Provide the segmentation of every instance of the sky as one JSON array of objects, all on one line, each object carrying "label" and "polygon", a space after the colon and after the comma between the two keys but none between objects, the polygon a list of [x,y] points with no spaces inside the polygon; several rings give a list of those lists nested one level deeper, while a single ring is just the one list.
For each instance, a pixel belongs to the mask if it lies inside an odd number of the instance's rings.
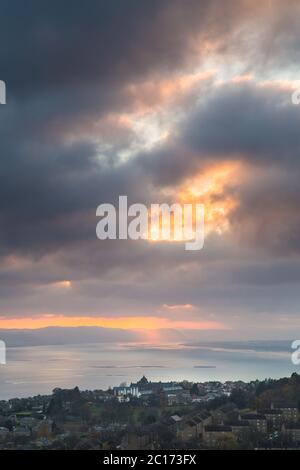
[{"label": "sky", "polygon": [[[300,6],[298,0],[129,0],[73,2],[2,0],[0,16],[0,79],[6,82],[7,104],[0,107],[0,329],[85,326],[148,331],[152,339],[159,330],[198,331],[202,338],[294,338],[300,328],[300,205],[300,107],[292,103],[291,94],[300,87]],[[98,240],[96,236],[96,207],[104,202],[117,205],[119,195],[127,195],[129,203],[202,203],[205,207],[205,242],[202,251],[185,251],[181,242],[142,240]]]}]

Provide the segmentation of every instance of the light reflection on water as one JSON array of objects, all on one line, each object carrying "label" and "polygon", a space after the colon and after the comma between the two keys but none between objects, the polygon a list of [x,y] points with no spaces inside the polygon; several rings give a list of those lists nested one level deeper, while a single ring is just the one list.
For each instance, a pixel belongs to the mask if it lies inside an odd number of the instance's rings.
[{"label": "light reflection on water", "polygon": [[106,343],[25,347],[7,348],[7,364],[0,367],[0,399],[30,396],[38,394],[49,394],[54,387],[70,388],[77,385],[82,389],[105,389],[125,381],[129,382],[139,380],[144,373],[151,380],[184,380],[196,381],[219,380],[251,380],[269,377],[277,378],[291,375],[292,372],[299,372],[299,368],[291,363],[289,344],[275,347],[266,343],[263,347],[251,346],[237,347],[232,344],[195,345],[169,344],[163,345]]}]

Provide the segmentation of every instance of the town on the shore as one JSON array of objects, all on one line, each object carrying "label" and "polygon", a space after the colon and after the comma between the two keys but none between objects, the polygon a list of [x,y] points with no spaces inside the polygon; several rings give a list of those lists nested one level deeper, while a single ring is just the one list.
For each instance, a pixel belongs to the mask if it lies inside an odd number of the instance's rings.
[{"label": "town on the shore", "polygon": [[167,449],[274,449],[300,448],[300,375],[295,373],[290,377],[277,380],[271,379],[246,383],[241,381],[191,383],[187,381],[177,382],[152,382],[144,376],[137,383],[125,384],[106,390],[81,391],[76,387],[72,389],[54,389],[52,395],[40,395],[28,398],[17,398],[0,401],[0,449],[82,449],[109,450],[144,449],[148,450]]}]

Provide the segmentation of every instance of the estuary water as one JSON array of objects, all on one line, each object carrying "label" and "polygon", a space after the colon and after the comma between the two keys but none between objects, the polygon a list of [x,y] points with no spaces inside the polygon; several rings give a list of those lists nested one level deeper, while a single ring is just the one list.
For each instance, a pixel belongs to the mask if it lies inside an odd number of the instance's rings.
[{"label": "estuary water", "polygon": [[81,389],[106,389],[124,382],[138,381],[144,374],[151,381],[180,381],[185,379],[190,381],[229,380],[242,380],[246,381],[270,377],[275,378],[289,376],[294,372],[300,372],[300,366],[293,365],[291,358],[291,343],[287,341],[273,341],[243,342],[185,344],[171,343],[167,344],[103,343],[24,347],[12,347],[7,349],[7,365],[0,365],[0,399],[31,396],[39,394],[49,394],[55,387],[70,388],[77,386]]}]

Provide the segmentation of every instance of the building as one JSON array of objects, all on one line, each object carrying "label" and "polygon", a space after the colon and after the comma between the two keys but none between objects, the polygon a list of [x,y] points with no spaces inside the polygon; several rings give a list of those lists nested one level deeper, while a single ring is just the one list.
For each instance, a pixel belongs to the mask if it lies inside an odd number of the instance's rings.
[{"label": "building", "polygon": [[180,416],[176,414],[164,419],[162,422],[162,424],[170,429],[170,431],[175,432],[173,433],[177,434],[183,420],[184,419]]},{"label": "building", "polygon": [[170,419],[172,422],[177,424],[178,423],[182,421],[182,417],[176,414],[174,416],[173,414],[170,418]]},{"label": "building", "polygon": [[203,411],[195,415],[183,418],[177,415],[174,415],[169,418],[166,423],[176,434],[179,440],[186,442],[192,439],[200,439],[203,434],[203,429],[205,425],[211,424],[211,414],[205,411]]},{"label": "building", "polygon": [[260,414],[261,414],[265,415],[269,429],[280,430],[283,422],[283,414],[282,410],[278,409],[266,409],[264,410],[260,410]]},{"label": "building", "polygon": [[131,383],[130,387],[138,389],[140,395],[148,395],[162,391],[168,394],[176,394],[183,391],[183,387],[175,382],[152,382],[147,380],[147,379],[144,375],[141,380],[136,383]]},{"label": "building", "polygon": [[147,397],[153,394],[152,390],[148,390],[144,389],[144,390],[139,389],[139,397]]},{"label": "building", "polygon": [[203,411],[195,415],[191,416],[190,416],[185,420],[183,424],[187,423],[187,428],[186,430],[182,424],[181,429],[186,437],[187,434],[193,434],[193,437],[195,437],[199,438],[203,436],[204,430],[204,426],[209,425],[212,423],[212,417],[210,413],[206,411]]},{"label": "building", "polygon": [[134,450],[145,449],[150,444],[151,438],[150,434],[145,432],[136,430],[135,432],[130,432],[126,434],[122,441],[122,447],[127,450]]},{"label": "building", "polygon": [[226,425],[231,427],[232,429],[233,434],[237,435],[235,436],[240,436],[250,430],[251,426],[250,427],[249,421],[245,420],[238,420],[236,421],[230,421],[225,423]]},{"label": "building", "polygon": [[192,419],[185,421],[179,429],[177,433],[178,438],[182,441],[186,442],[193,439],[197,439],[199,437],[197,423]]},{"label": "building", "polygon": [[114,395],[118,397],[121,396],[130,396],[139,397],[139,390],[137,386],[131,386],[133,385],[129,386],[130,387],[124,386],[114,387],[113,390]]},{"label": "building", "polygon": [[212,423],[216,425],[222,425],[226,419],[226,413],[220,409],[215,409],[217,410],[212,411]]},{"label": "building", "polygon": [[239,417],[243,421],[248,421],[250,426],[255,428],[258,431],[262,433],[267,433],[267,420],[265,415],[256,413],[247,413],[249,414],[244,414]]},{"label": "building", "polygon": [[282,413],[283,422],[292,422],[296,423],[298,422],[299,412],[298,414],[298,409],[295,403],[293,403],[275,402],[271,404],[271,409],[276,409],[281,411]]},{"label": "building", "polygon": [[208,425],[212,424],[212,416],[210,412],[204,410],[199,413],[193,418],[198,424],[199,433],[202,437],[204,432],[204,427]]},{"label": "building", "polygon": [[123,395],[118,395],[117,397],[117,401],[120,403],[129,403],[130,401],[130,396],[126,395],[125,395],[121,394]]},{"label": "building", "polygon": [[165,402],[168,406],[189,404],[191,402],[191,398],[190,394],[179,389],[171,392],[169,391],[162,390],[160,393],[165,396]]},{"label": "building", "polygon": [[9,429],[5,427],[0,427],[0,441],[6,440],[5,439],[9,433]]},{"label": "building", "polygon": [[299,443],[300,443],[300,423],[292,423],[288,424],[284,424],[282,428],[283,433],[284,433],[291,438],[294,442]]},{"label": "building", "polygon": [[230,426],[222,425],[206,425],[208,426],[204,426],[203,435],[203,440],[207,445],[211,447],[215,447],[220,441],[233,436],[232,429]]},{"label": "building", "polygon": [[14,437],[30,437],[31,435],[31,431],[27,427],[23,427],[19,426],[20,427],[16,427],[13,429],[13,433]]},{"label": "building", "polygon": [[167,405],[167,406],[171,406],[179,404],[179,398],[177,394],[173,393],[166,393],[162,392],[160,395],[161,399],[160,402],[162,406]]}]

